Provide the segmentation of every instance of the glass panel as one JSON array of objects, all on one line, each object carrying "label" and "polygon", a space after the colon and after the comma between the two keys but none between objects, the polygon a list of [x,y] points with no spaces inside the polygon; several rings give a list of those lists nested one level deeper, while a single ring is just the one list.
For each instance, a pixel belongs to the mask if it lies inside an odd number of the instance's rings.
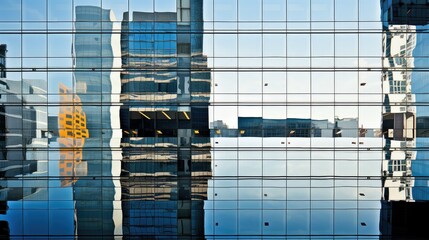
[{"label": "glass panel", "polygon": [[51,21],[71,21],[72,19],[72,0],[47,0],[48,8],[48,20]]},{"label": "glass panel", "polygon": [[358,10],[359,12],[358,5],[358,0],[339,0],[341,1],[336,0],[335,3],[335,20],[338,21],[358,21]]},{"label": "glass panel", "polygon": [[262,1],[260,0],[249,0],[245,1],[239,1],[239,5],[238,6],[239,10],[238,15],[239,13],[239,21],[261,21],[262,9],[261,11],[262,5]]},{"label": "glass panel", "polygon": [[237,0],[215,0],[214,3],[214,20],[217,21],[236,21],[237,19]]},{"label": "glass panel", "polygon": [[286,1],[278,0],[264,0],[263,2],[262,0],[263,6],[263,20],[266,21],[285,21],[286,19]]},{"label": "glass panel", "polygon": [[22,16],[22,20],[27,21],[46,21],[47,17],[46,8],[47,10],[46,4],[47,6],[47,0],[22,0],[22,11],[23,15]]},{"label": "glass panel", "polygon": [[334,2],[337,0],[311,0],[311,21],[313,21],[317,23],[316,21],[333,21],[334,19]]},{"label": "glass panel", "polygon": [[287,20],[290,21],[310,21],[310,0],[291,0],[287,1]]},{"label": "glass panel", "polygon": [[21,19],[21,15],[22,5],[21,1],[8,1],[2,3],[2,7],[0,10],[0,21],[20,21]]}]

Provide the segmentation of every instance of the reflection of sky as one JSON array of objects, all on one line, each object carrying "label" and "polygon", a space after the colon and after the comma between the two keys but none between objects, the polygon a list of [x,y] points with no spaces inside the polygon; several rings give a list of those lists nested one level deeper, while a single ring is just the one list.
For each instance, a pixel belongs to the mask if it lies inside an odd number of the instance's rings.
[{"label": "reflection of sky", "polygon": [[[354,68],[381,68],[380,58],[382,53],[381,45],[382,41],[379,2],[364,0],[325,1],[313,0],[286,1],[266,0],[239,1],[237,10],[237,1],[207,1],[206,8],[214,8],[214,16],[206,9],[206,20],[223,21],[260,21],[261,19],[279,22],[273,23],[238,25],[259,31],[265,28],[266,34],[262,35],[258,31],[254,34],[218,34],[205,36],[204,51],[209,57],[209,68],[227,69],[249,67],[252,71],[241,71],[237,73],[225,71],[213,72],[212,102],[240,103],[253,104],[263,101],[269,103],[284,103],[300,105],[310,103],[329,103],[336,102],[337,107],[332,107],[318,113],[309,107],[300,106],[300,111],[294,111],[294,107],[272,110],[275,107],[242,107],[220,106],[214,107],[211,116],[211,121],[221,120],[231,127],[237,127],[237,116],[262,116],[273,119],[290,118],[332,119],[337,118],[359,118],[359,126],[366,128],[381,128],[381,106],[381,88],[380,81],[381,75],[379,71],[359,72]],[[332,34],[334,30],[340,32],[344,29],[359,29],[363,30],[361,34],[342,33]],[[349,68],[346,72],[326,72],[326,69],[341,68]],[[290,69],[287,73],[276,70],[286,67]],[[224,23],[223,27],[236,29],[237,25],[228,26]],[[329,21],[307,23],[296,21]],[[367,102],[358,108],[356,102]],[[308,69],[321,67],[321,70],[312,69],[310,74]],[[343,21],[333,24],[332,20]],[[296,71],[302,68],[308,72]],[[289,34],[284,33],[286,27]],[[271,28],[279,31],[269,31]],[[358,20],[363,22],[356,24]],[[264,72],[260,71],[264,67]]]},{"label": "reflection of sky", "polygon": [[[48,234],[57,235],[74,235],[74,212],[73,193],[71,187],[63,188],[62,189],[60,179],[48,180],[49,190],[45,189],[41,189],[42,193],[38,195],[47,196],[48,200],[30,200],[8,201],[8,209],[5,215],[0,215],[0,220],[5,220],[9,222],[10,232],[11,235],[21,235],[25,234],[32,235],[44,235]],[[49,151],[49,176],[58,177],[59,175],[59,151]],[[52,147],[58,147],[58,144],[54,143],[53,142]]]},{"label": "reflection of sky", "polygon": [[[205,202],[206,216],[206,234],[261,234],[274,235],[295,234],[299,235],[314,234],[361,234],[378,235],[381,188],[381,182],[378,177],[381,171],[381,163],[382,151],[367,151],[367,147],[381,149],[383,142],[381,138],[360,138],[364,150],[358,152],[351,142],[357,140],[352,138],[335,139],[331,138],[316,139],[304,138],[287,139],[289,149],[284,151],[285,146],[280,144],[285,138],[264,139],[260,138],[217,138],[212,140],[216,142],[213,154],[213,179],[209,183],[208,201]],[[375,180],[357,180],[355,176],[376,176]],[[252,147],[256,150],[238,150],[237,146],[244,147]],[[363,221],[367,226],[360,226]],[[264,150],[257,149],[264,146]],[[267,221],[269,226],[264,226]],[[313,176],[312,180],[307,176]]]},{"label": "reflection of sky", "polygon": [[[429,183],[425,176],[429,176],[429,167],[428,162],[429,156],[429,152],[424,150],[424,149],[428,147],[429,142],[429,138],[416,138],[416,148],[419,149],[416,154],[416,159],[412,163],[412,175],[415,177],[413,191],[413,199],[418,200],[429,200]],[[425,26],[416,26],[416,30],[419,32],[416,36],[416,46],[413,51],[414,63],[414,68],[426,68],[429,64],[429,60],[427,51],[427,47],[429,44],[429,37],[427,33],[427,25]],[[425,71],[412,71],[412,86],[411,88],[416,97],[416,102],[423,103],[429,102],[428,90],[429,88],[429,72]],[[417,117],[429,117],[429,107],[424,104],[416,104],[416,113]]]},{"label": "reflection of sky", "polygon": [[[416,158],[412,163],[412,175],[415,177],[413,191],[413,199],[418,200],[429,200],[428,186],[429,186],[428,182],[424,177],[429,175],[428,169],[429,169],[427,161],[428,157],[428,151],[422,150],[428,146],[428,138],[416,138],[416,148],[421,150],[417,151]],[[417,26],[416,30],[421,32],[416,35],[416,46],[413,51],[414,63],[414,68],[424,68],[429,65],[429,60],[427,56],[426,46],[429,46],[429,38],[426,33],[425,34],[427,26]],[[429,87],[428,82],[429,73],[425,71],[412,71],[412,86],[411,88],[416,97],[416,102],[424,103],[429,101],[427,88]],[[429,116],[429,107],[420,104],[416,106],[416,113],[417,117],[425,117]]]},{"label": "reflection of sky", "polygon": [[[429,200],[428,188],[429,184],[425,177],[429,175],[428,157],[428,151],[423,150],[428,146],[428,138],[416,138],[416,148],[420,149],[416,154],[416,159],[411,163],[412,171],[412,175],[415,177],[413,191],[413,199],[418,200]],[[424,68],[429,65],[429,59],[426,57],[429,40],[427,33],[427,26],[416,26],[416,30],[420,32],[416,35],[416,46],[413,51],[414,63],[414,68]],[[429,99],[427,95],[429,87],[428,79],[429,73],[425,71],[413,71],[412,74],[411,91],[416,95],[416,102],[421,103],[429,102]],[[416,112],[417,117],[429,117],[429,107],[422,104],[416,104],[417,111]]]},{"label": "reflection of sky", "polygon": [[427,178],[429,175],[429,151],[425,150],[429,145],[429,138],[416,138],[416,148],[420,149],[422,150],[417,151],[416,155],[416,159],[412,163],[412,174],[415,178],[414,181],[414,185],[412,193],[413,199],[418,201],[425,200],[429,200],[429,182]]},{"label": "reflection of sky", "polygon": [[[324,67],[330,68],[343,66],[360,67],[374,66],[373,61],[381,55],[381,33],[349,34],[331,34],[333,29],[339,30],[345,27],[359,27],[363,29],[379,29],[379,1],[363,0],[323,1],[319,0],[293,0],[287,2],[276,0],[253,0],[249,1],[221,0],[204,0],[205,20],[254,21],[289,21],[287,25],[277,24],[277,29],[289,28],[291,32],[295,25],[294,21],[329,21],[322,23],[302,24],[297,27],[304,31],[325,29],[325,34],[255,34],[218,34],[214,36],[206,35],[204,52],[210,57],[217,57],[214,61],[209,59],[211,67],[243,67],[247,66],[259,68],[273,67],[306,68],[318,66],[321,61]],[[282,73],[266,71],[248,73],[242,72],[238,74],[220,72],[214,73],[212,79],[218,86],[212,90],[216,95],[215,102],[247,102],[251,101],[280,102],[308,102],[310,93],[319,95],[312,97],[312,102],[337,102],[347,104],[359,101],[380,102],[380,74],[353,71],[324,74],[313,71],[313,74],[294,72]],[[24,0],[22,4],[23,20],[42,20],[69,21],[73,19],[73,6],[84,5],[100,6],[105,9],[112,9],[119,22],[122,18],[122,13],[126,11],[175,11],[176,0],[140,1],[102,0]],[[71,56],[72,34],[55,34],[43,35],[24,34],[22,38],[22,53],[20,43],[21,39],[20,35],[2,35],[0,41],[8,44],[8,57],[32,57],[36,59],[24,59],[22,67],[49,67],[72,68]],[[379,128],[381,119],[381,107],[345,107],[331,110],[328,117],[312,116],[313,119],[333,119],[336,115],[340,118],[360,118],[359,126],[367,128]],[[47,74],[49,93],[58,92],[58,83],[62,82],[72,88],[72,72],[52,72]],[[2,20],[20,20],[20,2],[9,0],[1,8]],[[242,116],[246,115],[246,111],[235,112],[233,118],[230,113],[220,107],[216,108],[211,120],[224,120],[229,126],[234,126],[238,115]],[[71,29],[71,22],[48,23],[48,29]],[[23,29],[46,29],[46,23],[23,23]],[[46,73],[30,73],[24,73],[24,78],[38,79],[46,77]],[[20,59],[8,58],[8,67],[21,67]],[[15,23],[2,23],[2,29],[21,27]],[[349,22],[332,24],[332,20],[341,21],[367,21],[359,25]],[[21,79],[20,73],[9,73],[10,79]],[[262,24],[250,24],[251,29],[262,29]],[[265,112],[275,118],[282,118],[277,112]],[[288,117],[304,118],[303,114],[289,114]],[[49,101],[57,101],[58,97],[52,96]],[[358,84],[362,82],[367,83],[363,88]],[[43,58],[47,56],[51,57],[47,62]],[[265,56],[264,62],[257,58]],[[241,95],[237,99],[237,91]],[[215,15],[210,13],[215,9]],[[335,62],[333,56],[338,57]],[[358,62],[357,55],[361,57]]]}]

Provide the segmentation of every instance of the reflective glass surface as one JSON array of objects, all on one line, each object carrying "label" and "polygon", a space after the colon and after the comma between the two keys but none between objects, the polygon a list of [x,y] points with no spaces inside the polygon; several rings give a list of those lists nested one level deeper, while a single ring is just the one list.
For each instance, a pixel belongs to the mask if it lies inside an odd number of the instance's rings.
[{"label": "reflective glass surface", "polygon": [[429,64],[429,3],[423,0],[0,0],[0,239],[425,239],[425,223],[417,217],[429,212],[429,152],[429,96],[428,72]]}]

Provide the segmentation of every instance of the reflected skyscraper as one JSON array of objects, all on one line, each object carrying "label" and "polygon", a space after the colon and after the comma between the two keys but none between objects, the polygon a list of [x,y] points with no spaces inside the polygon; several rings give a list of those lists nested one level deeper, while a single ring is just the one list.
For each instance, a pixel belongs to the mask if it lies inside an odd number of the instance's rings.
[{"label": "reflected skyscraper", "polygon": [[[121,220],[117,215],[120,208],[114,211],[115,195],[119,189],[115,189],[115,182],[112,177],[120,174],[114,172],[119,170],[121,155],[119,147],[120,140],[119,131],[119,107],[114,105],[119,102],[120,82],[120,74],[117,70],[120,66],[120,49],[119,34],[114,34],[115,29],[120,29],[120,24],[117,23],[113,11],[94,6],[76,6],[75,34],[73,48],[75,73],[74,71],[75,90],[82,103],[82,110],[86,115],[86,126],[89,136],[85,141],[82,151],[82,160],[87,162],[87,178],[80,178],[74,185],[74,199],[76,203],[76,234],[90,237],[95,236],[120,234],[120,228],[117,221]],[[117,180],[116,186],[120,186]],[[93,105],[97,103],[102,105]]]},{"label": "reflected skyscraper", "polygon": [[[389,25],[385,28],[386,33],[384,37],[385,56],[383,64],[387,70],[383,74],[384,105],[383,118],[383,129],[386,142],[386,150],[385,161],[383,161],[384,175],[387,177],[384,183],[385,189],[385,198],[389,200],[408,200],[412,199],[411,192],[412,185],[411,172],[411,160],[415,160],[415,153],[413,149],[415,146],[415,121],[416,107],[414,106],[415,100],[415,96],[412,92],[412,71],[398,71],[401,69],[414,68],[412,53],[415,47],[416,37],[415,32],[415,27],[406,25]],[[398,177],[403,179],[398,182]]]},{"label": "reflected skyscraper", "polygon": [[[8,206],[8,201],[31,200],[45,200],[48,198],[47,183],[43,179],[47,174],[47,154],[44,150],[47,146],[47,109],[39,105],[46,101],[45,95],[46,93],[46,81],[40,80],[25,80],[19,81],[4,79],[0,79],[0,126],[1,130],[0,143],[2,150],[0,154],[0,214],[7,214]],[[2,223],[3,227],[8,224]]]},{"label": "reflected skyscraper", "polygon": [[207,57],[202,54],[202,1],[178,1],[177,12],[126,12],[123,17],[121,38],[122,56],[122,90],[121,127],[123,131],[123,154],[121,180],[122,190],[123,234],[127,236],[139,235],[154,238],[187,239],[193,237],[201,238],[204,234],[204,201],[207,196],[207,180],[211,175],[210,136],[208,121],[208,104],[211,84],[210,71],[207,67]]},{"label": "reflected skyscraper", "polygon": [[417,219],[420,212],[427,212],[428,208],[427,202],[421,202],[428,200],[429,192],[426,178],[429,174],[426,148],[428,135],[425,127],[429,115],[426,104],[429,100],[426,95],[427,79],[427,74],[420,70],[427,68],[428,63],[425,49],[428,43],[426,34],[429,23],[429,8],[427,3],[422,1],[408,1],[382,0],[383,40],[383,85],[384,95],[383,130],[386,141],[385,152],[385,158],[383,162],[383,196],[380,227],[385,239],[399,239],[410,236],[423,236],[425,229]]},{"label": "reflected skyscraper", "polygon": [[[24,190],[20,185],[12,186],[15,181],[7,180],[14,177],[31,174],[37,171],[37,160],[32,160],[27,158],[27,146],[36,135],[35,120],[35,109],[31,107],[23,107],[18,105],[14,106],[1,106],[1,118],[0,122],[2,131],[1,142],[2,150],[1,155],[1,200],[3,202],[10,200],[18,200],[34,193],[38,188],[28,188]],[[23,103],[22,96],[19,92],[11,90],[10,81],[1,81],[0,83],[2,87],[0,91],[4,102],[15,102],[17,105]],[[23,124],[27,124],[27,129],[34,129],[34,131],[24,131]]]}]

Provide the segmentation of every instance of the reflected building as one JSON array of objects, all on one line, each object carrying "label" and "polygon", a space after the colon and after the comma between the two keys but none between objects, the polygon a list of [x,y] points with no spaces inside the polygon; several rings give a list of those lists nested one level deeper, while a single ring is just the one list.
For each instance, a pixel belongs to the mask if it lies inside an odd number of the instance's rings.
[{"label": "reflected building", "polygon": [[[29,80],[15,81],[4,79],[0,79],[0,125],[2,130],[0,138],[1,153],[0,154],[0,192],[1,210],[5,215],[7,208],[7,201],[14,201],[24,199],[47,199],[47,182],[42,180],[31,180],[32,177],[39,177],[46,176],[47,170],[47,152],[43,150],[47,148],[47,113],[46,108],[40,107],[46,99],[46,81],[40,80]],[[17,177],[30,179],[20,184],[12,179]]]},{"label": "reflected building", "polygon": [[[429,25],[429,7],[426,1],[409,1],[382,0],[383,40],[383,89],[384,93],[383,130],[386,141],[385,150],[385,158],[383,162],[383,194],[380,229],[384,236],[383,239],[402,239],[408,237],[424,236],[425,227],[419,223],[418,216],[421,212],[428,212],[428,203],[423,201],[429,200],[429,192],[426,178],[429,174],[426,148],[428,144],[426,127],[429,114],[425,105],[429,100],[426,95],[427,83],[427,73],[418,69],[424,69],[428,67],[427,52],[428,40],[426,32]],[[405,223],[403,219],[408,219]]]},{"label": "reflected building", "polygon": [[123,153],[121,181],[122,190],[123,234],[128,237],[141,236],[155,238],[183,239],[200,238],[204,235],[204,201],[207,197],[207,182],[211,175],[210,135],[208,119],[208,108],[211,83],[210,71],[207,67],[207,57],[202,54],[202,1],[178,1],[177,12],[126,12],[123,17],[121,38],[122,60],[121,127],[123,131],[122,149]]},{"label": "reflected building", "polygon": [[332,122],[327,119],[322,119],[318,120],[314,119],[299,118],[277,119],[268,119],[260,117],[238,117],[238,129],[229,129],[228,126],[221,121],[211,122],[211,135],[217,137],[300,137],[347,137],[351,138],[362,137],[375,137],[375,133],[374,129],[357,128],[358,124],[358,118],[335,118],[334,122]]},{"label": "reflected building", "polygon": [[119,176],[121,153],[120,148],[119,111],[120,75],[120,34],[114,34],[115,30],[120,29],[120,24],[115,22],[116,18],[112,10],[104,9],[94,6],[77,6],[75,9],[76,19],[74,26],[75,33],[73,43],[75,91],[81,102],[82,110],[86,115],[86,127],[88,136],[85,140],[82,151],[82,160],[86,161],[86,172],[87,178],[80,178],[74,185],[74,196],[76,212],[76,234],[89,237],[94,236],[121,234],[120,221],[120,207],[114,206],[115,200],[121,200],[117,197],[119,190],[114,188],[119,186],[119,180],[113,180],[113,176]]},{"label": "reflected building", "polygon": [[2,98],[1,99],[5,102],[15,102],[17,106],[5,105],[2,104],[0,111],[0,122],[2,131],[1,136],[1,201],[18,200],[35,192],[37,189],[29,189],[23,190],[22,186],[16,185],[18,186],[9,185],[14,181],[8,181],[9,178],[21,175],[26,175],[31,174],[37,171],[37,160],[27,160],[26,144],[23,139],[25,137],[33,137],[24,135],[28,133],[34,136],[36,132],[23,132],[23,123],[30,123],[30,130],[35,120],[35,110],[32,108],[24,108],[18,105],[21,104],[22,100],[21,94],[11,90],[7,81],[0,81]]},{"label": "reflected building", "polygon": [[429,6],[427,1],[415,0],[381,0],[382,14],[382,20],[394,25],[425,25],[429,23],[429,17],[427,14],[429,10]]},{"label": "reflected building", "polygon": [[59,88],[60,96],[60,108],[58,116],[58,142],[60,145],[60,149],[59,170],[61,178],[61,186],[63,187],[68,186],[76,182],[79,176],[87,176],[87,161],[83,160],[82,152],[85,141],[85,139],[89,137],[88,131],[86,127],[86,115],[82,108],[80,98],[64,85],[60,84]]},{"label": "reflected building", "polygon": [[412,199],[411,192],[413,182],[411,178],[411,161],[415,159],[415,153],[413,149],[415,146],[415,119],[416,117],[415,96],[412,92],[412,71],[407,71],[401,70],[415,67],[412,54],[416,44],[415,26],[388,24],[385,28],[385,33],[383,37],[383,44],[385,56],[383,59],[383,66],[385,70],[383,73],[383,90],[384,96],[383,119],[383,132],[386,140],[385,153],[385,158],[383,162],[383,176],[386,177],[384,183],[384,198],[387,200],[408,200]]},{"label": "reflected building", "polygon": [[[385,200],[414,200],[413,191],[421,188],[414,189],[414,177],[413,169],[424,169],[420,167],[413,167],[425,162],[415,160],[424,160],[425,151],[415,151],[425,145],[427,134],[426,127],[429,114],[425,107],[420,104],[428,101],[424,90],[427,86],[425,73],[414,70],[428,66],[424,56],[424,49],[428,42],[424,33],[429,23],[427,16],[429,9],[426,4],[413,1],[387,1],[382,1],[383,39],[383,47],[384,55],[383,66],[384,70],[383,75],[384,106],[383,117],[383,130],[386,140],[386,155],[384,163],[384,175],[389,177],[396,176],[396,178],[387,178],[385,184]],[[407,15],[403,12],[407,9]]]},{"label": "reflected building", "polygon": [[[270,0],[237,1],[219,0],[131,0],[9,1],[2,1],[0,16],[0,238],[157,239],[379,239],[416,238],[424,234],[424,222],[415,217],[429,211],[429,107],[428,0],[290,0],[286,1]],[[18,81],[6,79],[18,75]]]}]

